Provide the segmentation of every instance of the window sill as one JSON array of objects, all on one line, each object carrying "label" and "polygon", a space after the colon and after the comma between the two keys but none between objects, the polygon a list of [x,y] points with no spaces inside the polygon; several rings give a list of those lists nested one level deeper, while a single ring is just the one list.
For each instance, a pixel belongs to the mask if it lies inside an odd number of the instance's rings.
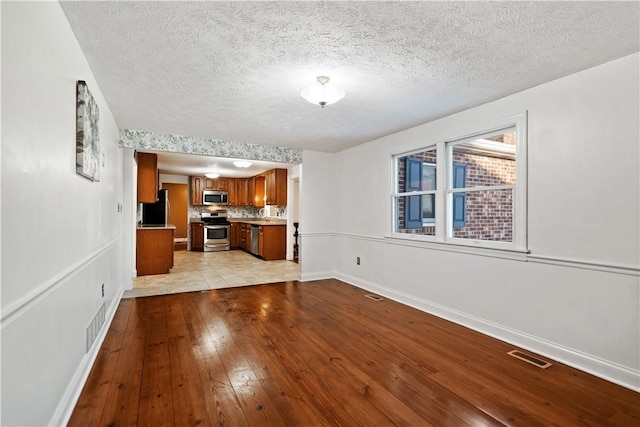
[{"label": "window sill", "polygon": [[392,244],[435,250],[460,253],[519,261],[526,262],[529,251],[510,247],[505,248],[482,246],[478,243],[455,242],[451,241],[442,242],[419,235],[403,235],[393,234],[384,236],[385,240]]}]

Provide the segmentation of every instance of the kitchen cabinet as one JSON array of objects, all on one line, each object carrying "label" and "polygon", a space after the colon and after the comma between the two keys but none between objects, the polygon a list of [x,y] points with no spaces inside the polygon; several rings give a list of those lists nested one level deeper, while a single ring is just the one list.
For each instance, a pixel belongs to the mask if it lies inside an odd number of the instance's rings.
[{"label": "kitchen cabinet", "polygon": [[136,235],[136,268],[138,276],[169,273],[174,264],[174,243],[175,227],[150,227],[148,228],[138,228]]},{"label": "kitchen cabinet", "polygon": [[236,249],[240,247],[241,239],[240,234],[241,228],[241,224],[239,223],[231,223],[230,226],[229,236],[230,240],[230,249]]},{"label": "kitchen cabinet", "polygon": [[258,255],[263,259],[268,261],[271,260],[281,260],[286,259],[286,225],[269,225],[267,226],[259,226],[259,238]]},{"label": "kitchen cabinet", "polygon": [[233,178],[227,178],[228,198],[228,202],[230,206],[237,206],[237,179]]},{"label": "kitchen cabinet", "polygon": [[250,200],[248,196],[249,183],[250,179],[246,178],[228,178],[228,188],[229,206],[250,206]]},{"label": "kitchen cabinet", "polygon": [[264,240],[264,226],[259,226],[258,229],[258,251],[257,255],[261,257],[264,257],[264,251],[265,247]]},{"label": "kitchen cabinet", "polygon": [[252,197],[253,202],[252,205],[256,207],[265,207],[265,202],[264,198],[265,194],[265,176],[257,176],[253,178],[254,183],[253,184],[253,191],[249,193]]},{"label": "kitchen cabinet", "polygon": [[[238,234],[238,248],[255,255],[267,261],[274,260],[281,260],[286,259],[286,224],[280,224],[259,225],[250,223],[232,223],[232,227],[235,226]],[[256,253],[252,253],[252,226],[258,230],[258,247]],[[258,222],[258,224],[263,223],[265,222]]]},{"label": "kitchen cabinet", "polygon": [[239,235],[240,242],[239,243],[239,247],[245,251],[250,252],[251,246],[251,225],[244,223],[239,223],[240,228]]},{"label": "kitchen cabinet", "polygon": [[204,190],[208,190],[227,191],[228,189],[228,178],[218,178],[214,179],[210,178],[204,178]]},{"label": "kitchen cabinet", "polygon": [[248,191],[248,187],[249,179],[245,178],[240,178],[236,180],[237,202],[237,206],[248,206],[249,204]]},{"label": "kitchen cabinet", "polygon": [[204,224],[200,222],[190,222],[191,242],[191,251],[204,251]]},{"label": "kitchen cabinet", "polygon": [[273,205],[282,206],[287,204],[287,169],[274,169],[269,171],[264,174],[265,178],[265,201],[266,205]]},{"label": "kitchen cabinet", "polygon": [[250,177],[252,178],[248,178],[247,200],[249,206],[255,206],[254,202],[255,190],[255,177]]},{"label": "kitchen cabinet", "polygon": [[203,183],[204,179],[202,177],[193,176],[191,179],[191,196],[192,206],[202,206],[203,187]]},{"label": "kitchen cabinet", "polygon": [[137,175],[137,203],[153,203],[157,202],[159,184],[158,186],[157,155],[153,153],[146,153],[136,152],[136,159],[138,168]]}]

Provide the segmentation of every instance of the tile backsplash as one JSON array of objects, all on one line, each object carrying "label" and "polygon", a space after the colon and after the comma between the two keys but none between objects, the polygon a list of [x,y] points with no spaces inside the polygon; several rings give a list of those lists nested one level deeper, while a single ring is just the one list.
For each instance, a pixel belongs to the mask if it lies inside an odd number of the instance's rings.
[{"label": "tile backsplash", "polygon": [[[235,206],[227,206],[222,208],[227,210],[227,216],[230,218],[254,218],[258,217],[261,208],[250,206],[245,206],[241,207]],[[201,212],[215,211],[216,209],[209,207],[195,206],[189,205],[189,218],[193,218],[200,217]],[[286,206],[266,206],[268,216],[275,217],[279,212],[281,217],[286,217]]]}]

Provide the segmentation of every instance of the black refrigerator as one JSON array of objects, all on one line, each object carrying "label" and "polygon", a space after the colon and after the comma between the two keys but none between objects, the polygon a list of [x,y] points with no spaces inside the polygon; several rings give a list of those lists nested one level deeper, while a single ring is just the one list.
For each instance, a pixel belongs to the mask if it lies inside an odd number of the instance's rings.
[{"label": "black refrigerator", "polygon": [[166,226],[167,224],[169,212],[168,190],[158,190],[158,201],[155,203],[143,203],[142,210],[142,225],[149,226]]}]

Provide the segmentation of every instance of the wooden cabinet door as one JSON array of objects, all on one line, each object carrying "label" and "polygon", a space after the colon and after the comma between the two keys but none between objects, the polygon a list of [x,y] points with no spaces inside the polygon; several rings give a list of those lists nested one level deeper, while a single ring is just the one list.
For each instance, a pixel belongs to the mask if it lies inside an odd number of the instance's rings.
[{"label": "wooden cabinet door", "polygon": [[260,256],[265,260],[281,260],[286,259],[286,225],[270,225],[268,226],[261,226],[261,233],[259,237],[260,247]]},{"label": "wooden cabinet door", "polygon": [[231,249],[238,248],[240,245],[240,238],[238,230],[241,228],[239,223],[231,223],[230,226],[229,236],[230,244]]},{"label": "wooden cabinet door", "polygon": [[244,249],[248,252],[251,252],[252,238],[251,234],[252,230],[252,228],[251,224],[246,224],[245,231],[245,245]]},{"label": "wooden cabinet door", "polygon": [[255,177],[252,177],[248,179],[248,183],[247,200],[249,206],[255,206],[254,204],[255,184]]},{"label": "wooden cabinet door", "polygon": [[275,205],[276,199],[276,195],[275,170],[270,170],[265,173],[265,205]]},{"label": "wooden cabinet door", "polygon": [[191,251],[204,251],[204,227],[203,223],[195,222],[191,222]]},{"label": "wooden cabinet door", "polygon": [[237,187],[237,198],[238,206],[245,206],[249,205],[248,194],[248,178],[238,178],[236,183]]},{"label": "wooden cabinet door", "polygon": [[261,226],[257,228],[259,229],[258,241],[258,255],[262,257],[264,256],[264,246],[265,248],[264,241],[264,229],[269,227]]},{"label": "wooden cabinet door", "polygon": [[231,206],[237,206],[237,179],[233,178],[227,178],[228,204]]},{"label": "wooden cabinet door", "polygon": [[287,169],[274,169],[265,173],[265,201],[266,205],[274,205],[283,206],[287,204]]},{"label": "wooden cabinet door", "polygon": [[241,223],[240,236],[240,245],[241,249],[246,250],[247,246],[246,237],[246,231],[247,225],[243,223],[242,225]]},{"label": "wooden cabinet door", "polygon": [[137,230],[136,237],[136,268],[138,276],[158,274],[167,274],[173,266],[174,238],[174,230],[166,228],[158,229],[145,228]]},{"label": "wooden cabinet door", "polygon": [[228,191],[228,178],[208,178],[204,177],[204,190],[221,191]]},{"label": "wooden cabinet door", "polygon": [[275,195],[276,205],[283,206],[287,204],[287,169],[275,169]]},{"label": "wooden cabinet door", "polygon": [[216,189],[222,191],[228,191],[228,178],[217,178],[216,181]]},{"label": "wooden cabinet door", "polygon": [[253,206],[258,207],[265,207],[265,176],[255,176],[254,179],[253,203]]},{"label": "wooden cabinet door", "polygon": [[136,158],[138,166],[137,179],[137,199],[138,203],[154,203],[157,201],[158,193],[157,155],[153,153],[140,153],[136,152]]},{"label": "wooden cabinet door", "polygon": [[191,198],[193,206],[202,206],[203,186],[203,177],[191,177]]}]

